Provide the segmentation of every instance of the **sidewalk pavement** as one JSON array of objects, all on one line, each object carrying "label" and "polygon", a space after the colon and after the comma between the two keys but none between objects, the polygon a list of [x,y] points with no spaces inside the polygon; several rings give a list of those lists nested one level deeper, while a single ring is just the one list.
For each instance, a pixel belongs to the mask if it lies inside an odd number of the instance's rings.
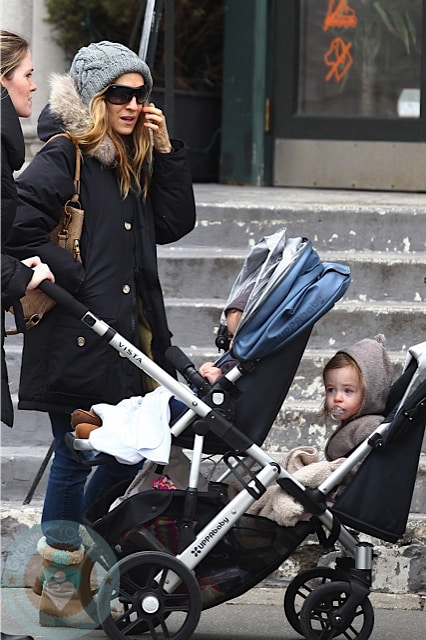
[{"label": "sidewalk pavement", "polygon": [[[259,587],[252,589],[241,597],[203,612],[195,632],[191,637],[195,640],[218,640],[227,639],[262,640],[266,637],[270,640],[295,640],[300,637],[292,628],[284,615],[283,606],[284,589]],[[423,640],[426,626],[426,611],[423,607],[425,601],[420,596],[387,594],[373,594],[369,597],[375,613],[375,620],[371,640]],[[32,614],[33,620],[29,628],[21,626],[18,618],[11,613],[7,606],[11,597],[23,608],[28,606],[28,595],[25,589],[8,589],[10,593],[4,598],[4,589],[2,595],[2,629],[8,633],[30,633],[34,639],[53,640],[100,640],[108,637],[103,630],[83,630],[39,627],[36,609]]]},{"label": "sidewalk pavement", "polygon": [[[283,604],[285,584],[269,586],[266,581],[242,596],[217,607],[202,612],[200,621],[192,638],[199,640],[217,640],[235,638],[247,640],[264,640],[266,628],[268,640],[296,640],[297,636],[284,615]],[[9,573],[8,586],[2,586],[1,630],[8,633],[29,634],[35,639],[46,640],[99,640],[107,637],[103,630],[62,629],[41,627],[38,622],[38,597],[33,594],[31,588],[20,585],[19,589],[11,582]],[[370,640],[399,640],[407,638],[414,640],[423,640],[426,626],[426,594],[398,593],[386,593],[372,592],[369,598],[375,612],[375,626]],[[16,503],[2,503],[2,552],[4,557],[9,546],[14,543],[16,538],[26,540],[27,531],[39,524],[41,512],[41,502],[36,500],[34,504],[23,506]],[[17,583],[24,570],[17,565],[16,571]],[[4,562],[1,576],[4,577]]]}]

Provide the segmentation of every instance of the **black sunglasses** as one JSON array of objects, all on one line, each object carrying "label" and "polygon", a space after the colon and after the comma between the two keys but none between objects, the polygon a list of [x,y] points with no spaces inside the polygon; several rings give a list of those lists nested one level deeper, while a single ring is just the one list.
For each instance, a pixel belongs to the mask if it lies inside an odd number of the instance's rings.
[{"label": "black sunglasses", "polygon": [[105,92],[104,95],[106,100],[111,104],[120,105],[128,104],[135,97],[138,104],[142,104],[146,102],[149,94],[148,86],[144,85],[137,87],[130,87],[125,85],[115,84],[111,84]]}]

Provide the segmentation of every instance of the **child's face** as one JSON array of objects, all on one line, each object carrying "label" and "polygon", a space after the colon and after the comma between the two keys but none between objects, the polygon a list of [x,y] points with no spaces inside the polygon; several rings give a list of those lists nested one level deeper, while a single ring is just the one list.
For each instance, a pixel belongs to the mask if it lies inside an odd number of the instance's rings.
[{"label": "child's face", "polygon": [[239,310],[234,309],[230,309],[226,314],[226,323],[229,337],[231,338],[231,342],[234,335],[237,329],[240,320],[243,313]]},{"label": "child's face", "polygon": [[339,420],[347,420],[354,416],[359,410],[362,404],[364,394],[359,377],[358,373],[354,367],[350,365],[343,367],[326,371],[324,380],[325,386],[325,405],[327,410],[331,413],[335,408],[339,408],[342,412],[339,416]]}]

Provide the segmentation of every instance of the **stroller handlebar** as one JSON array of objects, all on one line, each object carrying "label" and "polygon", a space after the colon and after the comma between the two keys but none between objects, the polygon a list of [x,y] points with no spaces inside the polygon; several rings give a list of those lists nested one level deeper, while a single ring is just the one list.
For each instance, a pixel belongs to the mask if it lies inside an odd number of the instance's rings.
[{"label": "stroller handlebar", "polygon": [[65,309],[72,315],[78,319],[82,319],[89,311],[87,307],[78,301],[67,291],[59,285],[48,280],[45,280],[39,284],[39,289],[41,290],[58,304]]},{"label": "stroller handlebar", "polygon": [[210,383],[202,377],[186,354],[177,346],[170,346],[165,353],[167,359],[179,373],[181,373],[188,382],[202,392],[208,392],[211,387]]}]

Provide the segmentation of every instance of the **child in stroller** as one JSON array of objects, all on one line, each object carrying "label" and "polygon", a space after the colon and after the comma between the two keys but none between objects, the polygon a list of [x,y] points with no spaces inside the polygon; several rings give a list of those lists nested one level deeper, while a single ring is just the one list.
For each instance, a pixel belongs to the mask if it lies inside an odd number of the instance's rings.
[{"label": "child in stroller", "polygon": [[[108,568],[97,594],[97,612],[105,632],[114,640],[124,640],[136,633],[148,632],[153,639],[186,640],[196,628],[201,611],[242,594],[278,568],[308,535],[316,531],[326,547],[338,540],[347,554],[334,570],[319,567],[299,579],[297,590],[319,576],[322,582],[298,608],[295,597],[286,600],[285,610],[290,623],[309,640],[337,637],[368,639],[375,621],[368,595],[370,590],[373,549],[344,526],[352,517],[358,531],[368,532],[380,529],[382,539],[395,540],[404,529],[416,473],[404,479],[404,503],[386,524],[377,521],[382,511],[357,494],[360,471],[330,511],[325,500],[355,464],[366,458],[360,469],[366,477],[373,457],[375,470],[382,460],[393,468],[393,491],[398,476],[392,456],[409,446],[411,467],[417,467],[426,410],[424,373],[416,386],[413,375],[424,366],[425,358],[414,357],[416,365],[393,399],[385,421],[316,489],[306,488],[260,448],[285,397],[303,353],[314,322],[340,298],[349,283],[347,268],[316,262],[318,269],[310,262],[312,254],[305,240],[298,241],[287,262],[281,258],[289,246],[283,237],[278,255],[268,249],[267,277],[256,282],[257,295],[251,295],[234,339],[232,354],[241,363],[198,396],[166,374],[140,352],[135,359],[133,348],[85,309],[83,319],[114,346],[183,401],[189,409],[170,428],[176,445],[193,449],[191,470],[185,491],[148,490],[134,495],[110,511],[111,504],[124,489],[117,486],[115,493],[104,497],[86,515],[86,525],[102,537],[116,552],[117,562]],[[283,527],[267,519],[246,512],[275,482],[314,515],[310,522],[299,522],[293,527]],[[202,452],[222,455],[226,471],[202,492],[196,486]],[[224,484],[229,475],[241,481],[241,490],[230,502]],[[404,433],[403,446],[388,447]],[[253,472],[247,460],[259,465],[260,471]],[[122,606],[118,616],[112,614],[117,602]],[[85,446],[75,440],[74,449]],[[395,416],[388,414],[396,406]]]},{"label": "child in stroller", "polygon": [[[393,367],[385,348],[385,337],[381,333],[373,339],[364,339],[347,348],[341,348],[326,364],[322,373],[325,394],[323,413],[326,418],[330,417],[339,424],[329,436],[322,457],[317,449],[311,446],[298,447],[289,451],[282,463],[285,469],[307,487],[316,488],[336,469],[343,463],[351,452],[368,437],[383,422],[386,403],[393,379]],[[300,503],[285,492],[277,485],[270,486],[263,496],[251,506],[248,512],[270,518],[282,526],[293,526],[301,518],[308,519],[312,516],[306,513]],[[334,501],[357,470],[358,464],[347,474],[342,483],[327,500],[328,506],[332,506]]]}]

